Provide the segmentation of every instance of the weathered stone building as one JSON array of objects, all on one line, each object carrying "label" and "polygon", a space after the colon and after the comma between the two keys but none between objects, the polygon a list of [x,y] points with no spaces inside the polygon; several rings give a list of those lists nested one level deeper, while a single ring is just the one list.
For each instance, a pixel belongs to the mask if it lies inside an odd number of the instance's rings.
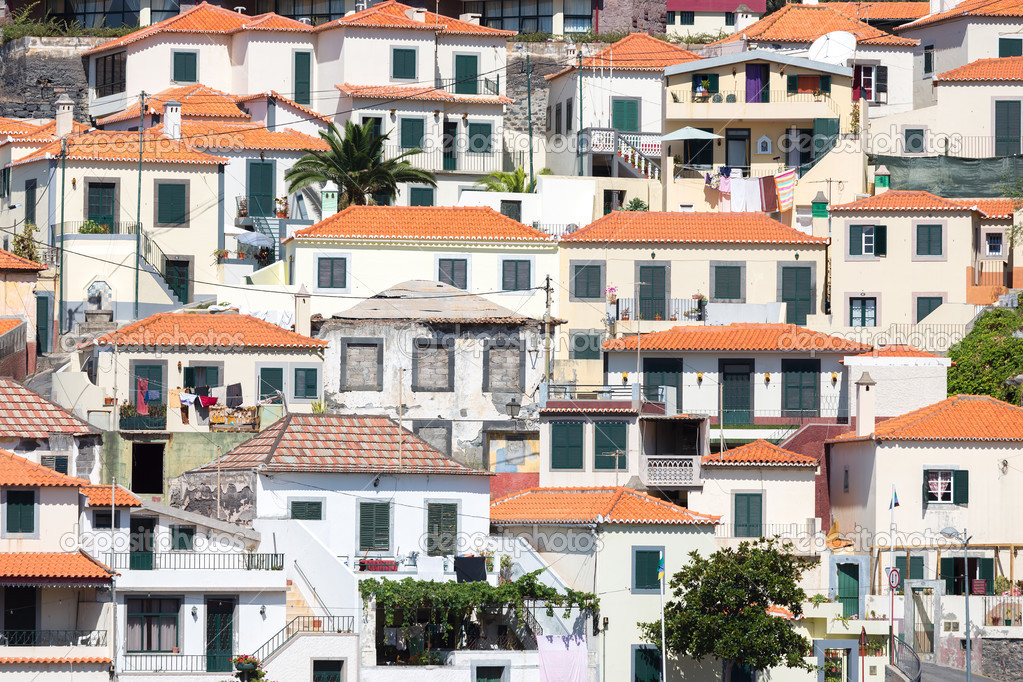
[{"label": "weathered stone building", "polygon": [[89,120],[89,86],[82,55],[86,50],[106,42],[110,38],[74,37],[24,37],[0,46],[0,116],[16,118],[54,118],[54,102],[64,93],[75,102],[75,119],[86,124]]}]

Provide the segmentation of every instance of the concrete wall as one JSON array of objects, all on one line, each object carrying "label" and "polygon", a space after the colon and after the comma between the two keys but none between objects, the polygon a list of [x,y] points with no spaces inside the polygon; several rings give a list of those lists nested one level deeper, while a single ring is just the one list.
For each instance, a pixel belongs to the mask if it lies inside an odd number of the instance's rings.
[{"label": "concrete wall", "polygon": [[894,417],[938,402],[947,398],[947,369],[951,364],[951,360],[944,358],[890,358],[853,356],[845,359],[849,413],[852,418],[856,415],[856,392],[855,383],[865,371],[878,383],[874,389],[875,415],[879,417]]},{"label": "concrete wall", "polygon": [[815,468],[806,466],[794,467],[743,466],[737,467],[706,465],[701,467],[702,488],[689,491],[687,506],[702,513],[722,516],[721,523],[725,524],[724,537],[734,537],[735,493],[761,493],[763,497],[762,521],[766,535],[770,536],[775,532],[781,533],[779,526],[803,526],[802,540],[815,529],[814,488]]}]

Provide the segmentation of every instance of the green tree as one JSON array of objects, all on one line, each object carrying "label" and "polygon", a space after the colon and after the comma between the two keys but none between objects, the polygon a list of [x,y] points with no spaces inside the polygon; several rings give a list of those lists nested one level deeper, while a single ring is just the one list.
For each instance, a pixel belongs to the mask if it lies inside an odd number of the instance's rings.
[{"label": "green tree", "polygon": [[392,199],[396,196],[399,183],[412,183],[436,186],[436,179],[433,173],[412,165],[407,159],[423,151],[418,148],[409,149],[392,159],[383,160],[384,144],[389,135],[375,135],[371,121],[359,126],[349,120],[345,124],[343,136],[334,124],[330,124],[328,130],[318,133],[328,146],[328,150],[309,150],[285,174],[285,180],[289,182],[289,194],[315,184],[333,183],[339,190],[339,208],[355,205],[373,204],[373,195],[385,195]]},{"label": "green tree", "polygon": [[1023,338],[1016,337],[1023,327],[1023,312],[1019,309],[997,308],[984,313],[965,337],[950,348],[948,355],[953,362],[948,371],[948,395],[965,394],[980,394],[987,395],[1018,405],[1020,398],[1020,386],[1006,385],[1006,380],[1023,373]]},{"label": "green tree", "polygon": [[644,212],[649,210],[648,204],[639,197],[634,197],[624,206],[623,210],[631,212]]},{"label": "green tree", "polygon": [[16,234],[13,238],[12,243],[12,252],[16,255],[34,262],[39,262],[38,251],[34,235],[38,228],[30,221],[26,221],[20,234]]},{"label": "green tree", "polygon": [[520,166],[512,173],[500,171],[491,173],[475,183],[475,186],[483,188],[486,191],[494,192],[527,193],[531,191],[529,180],[523,168]]},{"label": "green tree", "polygon": [[[670,579],[673,599],[665,604],[665,644],[668,652],[677,657],[690,657],[699,660],[709,656],[724,660],[724,682],[730,682],[733,670],[738,666],[761,670],[780,666],[814,671],[816,667],[804,659],[812,654],[812,643],[793,629],[787,620],[767,614],[768,606],[784,607],[799,617],[807,594],[797,585],[808,564],[788,552],[792,545],[780,546],[773,540],[759,540],[752,542],[742,542],[738,548],[723,548],[704,559],[695,551],[690,554],[690,562]],[[639,624],[647,641],[660,646],[660,621]]]}]

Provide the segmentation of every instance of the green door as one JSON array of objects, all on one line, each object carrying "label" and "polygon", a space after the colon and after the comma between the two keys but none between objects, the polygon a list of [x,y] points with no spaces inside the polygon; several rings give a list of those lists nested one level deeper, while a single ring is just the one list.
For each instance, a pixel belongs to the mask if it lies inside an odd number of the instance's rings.
[{"label": "green door", "polygon": [[1018,155],[1021,151],[1021,101],[995,101],[995,156],[1002,156]]},{"label": "green door", "polygon": [[843,608],[843,618],[857,615],[859,611],[859,569],[858,564],[844,563],[837,564],[838,584],[838,600]]},{"label": "green door", "polygon": [[163,386],[163,369],[161,365],[135,365],[134,378],[129,388],[130,392],[130,400],[137,405],[138,403],[138,379],[148,379],[148,390],[152,391],[156,391],[160,394],[146,398],[146,402],[151,407],[161,404],[163,400],[162,392]]},{"label": "green door", "polygon": [[759,538],[763,536],[762,517],[762,493],[736,493],[735,498],[735,505],[734,528],[735,537]]},{"label": "green door", "polygon": [[37,295],[36,300],[36,327],[37,341],[36,354],[42,354],[50,351],[50,322],[51,318],[50,309],[50,297]]},{"label": "green door", "polygon": [[647,392],[646,399],[651,400],[656,399],[657,393],[657,387],[666,386],[674,389],[677,409],[681,409],[682,403],[683,358],[645,358],[643,362],[644,375],[643,382]]},{"label": "green door", "polygon": [[258,392],[260,401],[283,394],[284,383],[283,374],[283,369],[278,367],[265,367],[260,369],[259,380],[259,387]]},{"label": "green door", "polygon": [[722,423],[726,425],[751,424],[753,420],[752,407],[752,386],[751,377],[753,370],[753,365],[750,361],[724,362],[721,368],[722,394]]},{"label": "green door", "polygon": [[666,311],[666,266],[640,266],[639,271],[640,278],[639,287],[639,319],[664,319]]},{"label": "green door", "polygon": [[313,675],[312,682],[342,682],[343,665],[343,661],[337,660],[315,660],[313,663]]},{"label": "green door", "polygon": [[311,102],[311,54],[308,52],[296,52],[294,56],[294,99],[298,104],[309,105]]},{"label": "green door", "polygon": [[100,183],[90,182],[87,189],[88,195],[87,203],[88,207],[87,220],[112,228],[115,212],[115,183]]},{"label": "green door", "polygon": [[458,122],[444,121],[443,126],[442,142],[443,148],[442,158],[443,160],[443,170],[452,171],[456,169],[457,159],[457,152],[456,141],[458,134]]},{"label": "green door", "polygon": [[248,168],[248,201],[249,215],[255,217],[271,217],[275,215],[274,206],[274,186],[273,165],[272,161],[250,161]]},{"label": "green door", "polygon": [[475,55],[455,55],[455,85],[454,90],[456,94],[479,94],[478,77],[478,57]]},{"label": "green door", "polygon": [[834,118],[819,118],[814,120],[814,134],[813,147],[814,159],[819,159],[830,151],[835,145],[837,141],[839,133],[839,125],[840,119]]},{"label": "green door", "polygon": [[153,537],[155,525],[155,519],[149,518],[136,518],[131,521],[130,542],[129,567],[133,570],[153,570]]},{"label": "green door", "polygon": [[802,266],[787,266],[782,268],[782,302],[787,304],[786,322],[792,324],[803,325],[807,324],[807,315],[812,311],[811,268]]},{"label": "green door", "polygon": [[612,102],[612,127],[621,132],[639,132],[639,99],[614,99]]},{"label": "green door", "polygon": [[185,260],[172,260],[168,259],[165,263],[165,272],[167,285],[182,304],[189,302],[188,292],[189,284],[189,262]]},{"label": "green door", "polygon": [[915,580],[920,580],[924,578],[924,558],[921,556],[910,556],[910,565],[908,573],[906,569],[906,558],[904,554],[895,557],[895,564],[900,573],[900,581],[898,587],[899,591],[904,590],[904,583],[906,579]]},{"label": "green door", "polygon": [[229,600],[211,600],[207,602],[206,665],[206,672],[228,672],[232,671],[233,627],[233,619],[234,603]]},{"label": "green door", "polygon": [[820,360],[782,360],[783,384],[783,415],[803,418],[819,416],[820,392]]},{"label": "green door", "polygon": [[651,646],[642,646],[633,648],[634,655],[633,668],[634,673],[633,678],[634,682],[661,682],[661,660],[659,650]]}]

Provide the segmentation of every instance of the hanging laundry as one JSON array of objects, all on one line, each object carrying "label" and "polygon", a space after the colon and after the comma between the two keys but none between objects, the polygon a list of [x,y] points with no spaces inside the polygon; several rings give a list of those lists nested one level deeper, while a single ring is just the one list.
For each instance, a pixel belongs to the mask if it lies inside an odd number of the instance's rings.
[{"label": "hanging laundry", "polygon": [[745,178],[731,178],[731,212],[743,212],[747,210],[747,182]]},{"label": "hanging laundry", "polygon": [[209,395],[218,399],[222,403],[226,402],[226,386],[218,386],[216,387],[211,387],[210,390]]},{"label": "hanging laundry", "polygon": [[774,176],[778,197],[778,210],[783,211],[792,210],[794,203],[794,187],[796,176],[796,169],[789,169]]},{"label": "hanging laundry", "polygon": [[209,407],[217,404],[219,398],[210,396],[199,396],[198,398],[199,404],[203,407]]},{"label": "hanging laundry", "polygon": [[158,390],[150,389],[146,391],[146,402],[158,402],[161,398],[161,392]]},{"label": "hanging laundry", "polygon": [[148,416],[149,412],[146,397],[148,389],[149,379],[138,377],[137,380],[136,406],[136,410],[139,415]]},{"label": "hanging laundry", "polygon": [[235,383],[227,386],[226,396],[226,405],[230,408],[239,407],[242,403],[242,389],[240,383]]},{"label": "hanging laundry", "polygon": [[182,407],[186,407],[193,404],[198,397],[194,394],[185,392],[184,390],[179,393],[179,400]]},{"label": "hanging laundry", "polygon": [[746,181],[746,211],[751,212],[758,212],[763,210],[761,187],[760,182],[758,178],[748,178]]},{"label": "hanging laundry", "polygon": [[720,178],[719,191],[723,193],[731,193],[731,188],[732,178],[727,176],[723,176]]},{"label": "hanging laundry", "polygon": [[778,211],[778,197],[774,176],[767,176],[760,179],[760,185],[762,198],[763,210],[768,213],[772,213]]},{"label": "hanging laundry", "polygon": [[183,405],[180,409],[181,418],[181,422],[184,426],[189,424],[189,408]]},{"label": "hanging laundry", "polygon": [[705,173],[705,185],[711,185],[711,174],[709,173]]},{"label": "hanging laundry", "polygon": [[181,403],[180,398],[181,389],[169,389],[168,392],[168,408],[173,409],[181,407]]}]

